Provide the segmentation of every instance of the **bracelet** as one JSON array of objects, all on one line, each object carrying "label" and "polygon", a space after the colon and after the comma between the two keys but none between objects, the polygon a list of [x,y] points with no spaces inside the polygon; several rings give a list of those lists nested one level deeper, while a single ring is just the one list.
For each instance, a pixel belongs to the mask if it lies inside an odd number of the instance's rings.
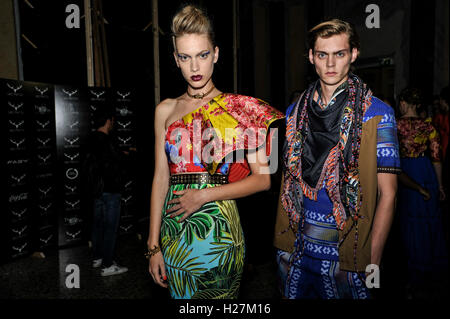
[{"label": "bracelet", "polygon": [[148,252],[147,252],[144,254],[147,259],[149,259],[154,255],[161,251],[160,247],[155,245],[153,247],[155,248],[148,248]]}]

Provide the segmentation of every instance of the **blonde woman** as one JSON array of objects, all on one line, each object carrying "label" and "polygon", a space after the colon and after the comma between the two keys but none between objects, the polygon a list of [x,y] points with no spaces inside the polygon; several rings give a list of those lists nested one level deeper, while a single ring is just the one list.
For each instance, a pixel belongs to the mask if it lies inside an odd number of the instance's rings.
[{"label": "blonde woman", "polygon": [[[264,170],[268,167],[265,147],[266,131],[273,121],[285,116],[259,99],[246,96],[224,93],[214,86],[212,78],[215,64],[219,58],[219,49],[215,44],[211,22],[202,10],[192,5],[187,5],[174,16],[172,23],[174,59],[187,84],[187,91],[177,98],[165,100],[158,105],[155,112],[155,170],[151,195],[150,230],[148,242],[149,271],[155,283],[163,287],[168,287],[173,298],[237,298],[244,262],[245,244],[238,213],[234,199],[269,189],[270,177]],[[238,164],[230,160],[230,156],[241,152],[245,154],[247,162]]]}]

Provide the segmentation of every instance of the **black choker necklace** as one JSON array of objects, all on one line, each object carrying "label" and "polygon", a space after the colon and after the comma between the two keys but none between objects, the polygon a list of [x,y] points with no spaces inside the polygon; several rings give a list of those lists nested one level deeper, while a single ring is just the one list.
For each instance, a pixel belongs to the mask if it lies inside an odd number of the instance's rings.
[{"label": "black choker necklace", "polygon": [[215,87],[214,88],[214,84],[206,93],[202,94],[193,94],[195,95],[190,94],[188,90],[186,92],[189,97],[196,99],[202,99],[211,93]]}]

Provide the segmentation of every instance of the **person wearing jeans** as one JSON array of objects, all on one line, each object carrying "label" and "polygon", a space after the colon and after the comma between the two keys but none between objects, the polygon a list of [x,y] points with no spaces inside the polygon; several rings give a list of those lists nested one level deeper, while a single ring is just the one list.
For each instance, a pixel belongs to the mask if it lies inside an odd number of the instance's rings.
[{"label": "person wearing jeans", "polygon": [[121,170],[120,166],[121,158],[120,152],[115,146],[111,138],[110,133],[114,126],[114,112],[106,110],[101,110],[94,114],[94,124],[97,129],[92,133],[89,139],[90,143],[84,166],[87,183],[87,188],[93,203],[92,243],[93,253],[93,268],[102,267],[101,276],[107,276],[121,274],[129,270],[125,267],[120,266],[113,260],[120,217],[122,184],[121,179]]},{"label": "person wearing jeans", "polygon": [[116,241],[116,235],[119,224],[120,216],[120,209],[121,193],[109,193],[103,192],[101,197],[94,199],[94,210],[92,239],[92,243],[94,260],[101,260],[104,268],[110,268],[114,263],[113,258]]}]

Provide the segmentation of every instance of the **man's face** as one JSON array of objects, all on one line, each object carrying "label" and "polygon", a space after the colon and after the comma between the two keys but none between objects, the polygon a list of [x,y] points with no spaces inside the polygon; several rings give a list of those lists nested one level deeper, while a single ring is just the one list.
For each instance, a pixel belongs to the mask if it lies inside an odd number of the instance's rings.
[{"label": "man's face", "polygon": [[356,48],[350,49],[349,38],[347,34],[343,33],[338,35],[334,35],[328,38],[319,37],[316,41],[314,51],[310,49],[309,52],[309,60],[315,67],[316,71],[319,76],[323,86],[323,84],[337,88],[341,84],[346,80],[349,72],[351,63],[355,61],[358,55],[358,51]]}]

